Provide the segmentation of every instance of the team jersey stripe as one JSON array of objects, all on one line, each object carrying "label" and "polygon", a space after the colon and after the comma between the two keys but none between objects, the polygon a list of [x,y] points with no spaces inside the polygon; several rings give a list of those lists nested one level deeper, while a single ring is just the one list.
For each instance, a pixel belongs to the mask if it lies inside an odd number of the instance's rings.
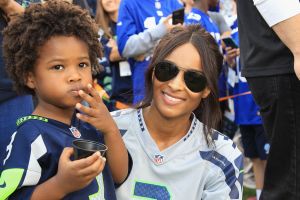
[{"label": "team jersey stripe", "polygon": [[23,184],[23,186],[30,185],[34,185],[38,183],[41,176],[42,169],[38,162],[38,159],[48,152],[47,151],[45,144],[41,135],[39,135],[36,139],[31,145],[31,150],[29,162],[28,167],[25,178]]},{"label": "team jersey stripe", "polygon": [[227,158],[215,151],[200,151],[200,155],[203,159],[208,161],[219,167],[223,172],[225,176],[225,180],[226,184],[230,187],[231,190],[229,196],[233,199],[238,199],[239,197],[239,191],[235,184],[237,180],[237,178],[235,174],[235,168],[234,166]]}]

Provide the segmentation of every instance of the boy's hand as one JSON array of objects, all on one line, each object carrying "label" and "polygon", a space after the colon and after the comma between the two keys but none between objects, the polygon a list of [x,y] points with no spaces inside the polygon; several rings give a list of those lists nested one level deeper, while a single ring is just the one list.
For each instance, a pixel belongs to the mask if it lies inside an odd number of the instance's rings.
[{"label": "boy's hand", "polygon": [[116,125],[111,116],[107,108],[103,102],[101,97],[95,89],[89,84],[88,86],[88,90],[89,94],[81,90],[80,89],[79,94],[83,100],[85,100],[89,105],[89,107],[83,105],[79,103],[76,104],[76,109],[80,111],[81,111],[81,113],[77,113],[77,118],[88,123],[92,125],[99,130],[104,134],[112,132],[118,130]]},{"label": "boy's hand", "polygon": [[100,156],[100,152],[96,152],[92,155],[88,157],[79,160],[71,161],[70,158],[73,153],[73,148],[67,147],[63,151],[60,157],[59,161],[57,174],[54,176],[58,190],[65,195],[83,188],[90,184],[95,177],[101,173],[105,165],[105,158]]}]

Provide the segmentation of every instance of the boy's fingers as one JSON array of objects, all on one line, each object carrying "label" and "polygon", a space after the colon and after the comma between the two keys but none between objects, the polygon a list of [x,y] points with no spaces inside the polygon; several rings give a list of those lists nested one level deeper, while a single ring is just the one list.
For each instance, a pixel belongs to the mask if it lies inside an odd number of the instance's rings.
[{"label": "boy's fingers", "polygon": [[82,169],[87,167],[91,165],[98,159],[102,156],[101,155],[99,151],[96,152],[90,156],[89,157],[74,161],[79,169]]},{"label": "boy's fingers", "polygon": [[79,90],[79,92],[78,92],[81,98],[87,102],[88,104],[89,102],[89,106],[93,100],[93,97],[92,97],[84,91],[83,90]]},{"label": "boy's fingers", "polygon": [[83,105],[79,103],[77,103],[75,107],[76,107],[77,110],[81,111],[81,112],[86,114],[90,116],[93,116],[94,115],[94,111],[93,108],[88,107]]},{"label": "boy's fingers", "polygon": [[99,94],[96,90],[97,89],[93,88],[91,84],[88,84],[88,89],[90,93],[92,96],[96,101],[97,102],[102,102],[102,100]]},{"label": "boy's fingers", "polygon": [[88,116],[84,114],[78,113],[76,113],[76,116],[78,119],[91,124],[91,117]]},{"label": "boy's fingers", "polygon": [[93,176],[97,175],[103,171],[103,167],[104,169],[106,159],[102,157],[99,157],[98,160],[97,160],[92,164],[88,166],[87,167],[80,170],[80,174],[83,176]]},{"label": "boy's fingers", "polygon": [[67,148],[64,148],[61,154],[60,158],[61,160],[70,161],[70,157],[72,156],[74,151],[73,148],[69,147],[65,147]]}]

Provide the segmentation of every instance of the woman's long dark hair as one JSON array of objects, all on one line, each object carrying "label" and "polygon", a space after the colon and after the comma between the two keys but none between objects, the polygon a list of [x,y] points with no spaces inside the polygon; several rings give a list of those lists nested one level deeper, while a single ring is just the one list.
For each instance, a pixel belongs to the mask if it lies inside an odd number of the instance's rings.
[{"label": "woman's long dark hair", "polygon": [[208,145],[210,145],[210,141],[208,137],[212,132],[212,130],[217,128],[221,120],[221,113],[218,100],[218,89],[217,85],[219,73],[223,61],[223,57],[219,51],[219,47],[212,36],[199,25],[189,25],[184,27],[177,27],[171,30],[168,34],[163,37],[155,49],[151,62],[145,74],[146,90],[145,98],[138,107],[143,108],[148,106],[151,104],[153,96],[153,87],[152,76],[155,65],[159,62],[162,61],[177,48],[187,43],[191,43],[197,50],[201,58],[203,72],[207,79],[207,86],[211,91],[208,97],[203,99],[198,107],[194,111],[195,116],[206,125],[203,129]]}]

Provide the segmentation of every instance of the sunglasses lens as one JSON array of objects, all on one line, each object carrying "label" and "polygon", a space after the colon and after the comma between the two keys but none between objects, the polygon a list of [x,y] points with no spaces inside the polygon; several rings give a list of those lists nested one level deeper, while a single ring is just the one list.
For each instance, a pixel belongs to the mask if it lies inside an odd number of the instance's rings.
[{"label": "sunglasses lens", "polygon": [[175,77],[178,74],[179,70],[174,64],[167,62],[159,62],[156,66],[154,72],[155,77],[160,81],[163,82],[168,81]]},{"label": "sunglasses lens", "polygon": [[186,86],[193,92],[201,92],[206,86],[206,80],[205,76],[200,73],[195,72],[191,71],[186,71],[184,74],[184,78]]}]

